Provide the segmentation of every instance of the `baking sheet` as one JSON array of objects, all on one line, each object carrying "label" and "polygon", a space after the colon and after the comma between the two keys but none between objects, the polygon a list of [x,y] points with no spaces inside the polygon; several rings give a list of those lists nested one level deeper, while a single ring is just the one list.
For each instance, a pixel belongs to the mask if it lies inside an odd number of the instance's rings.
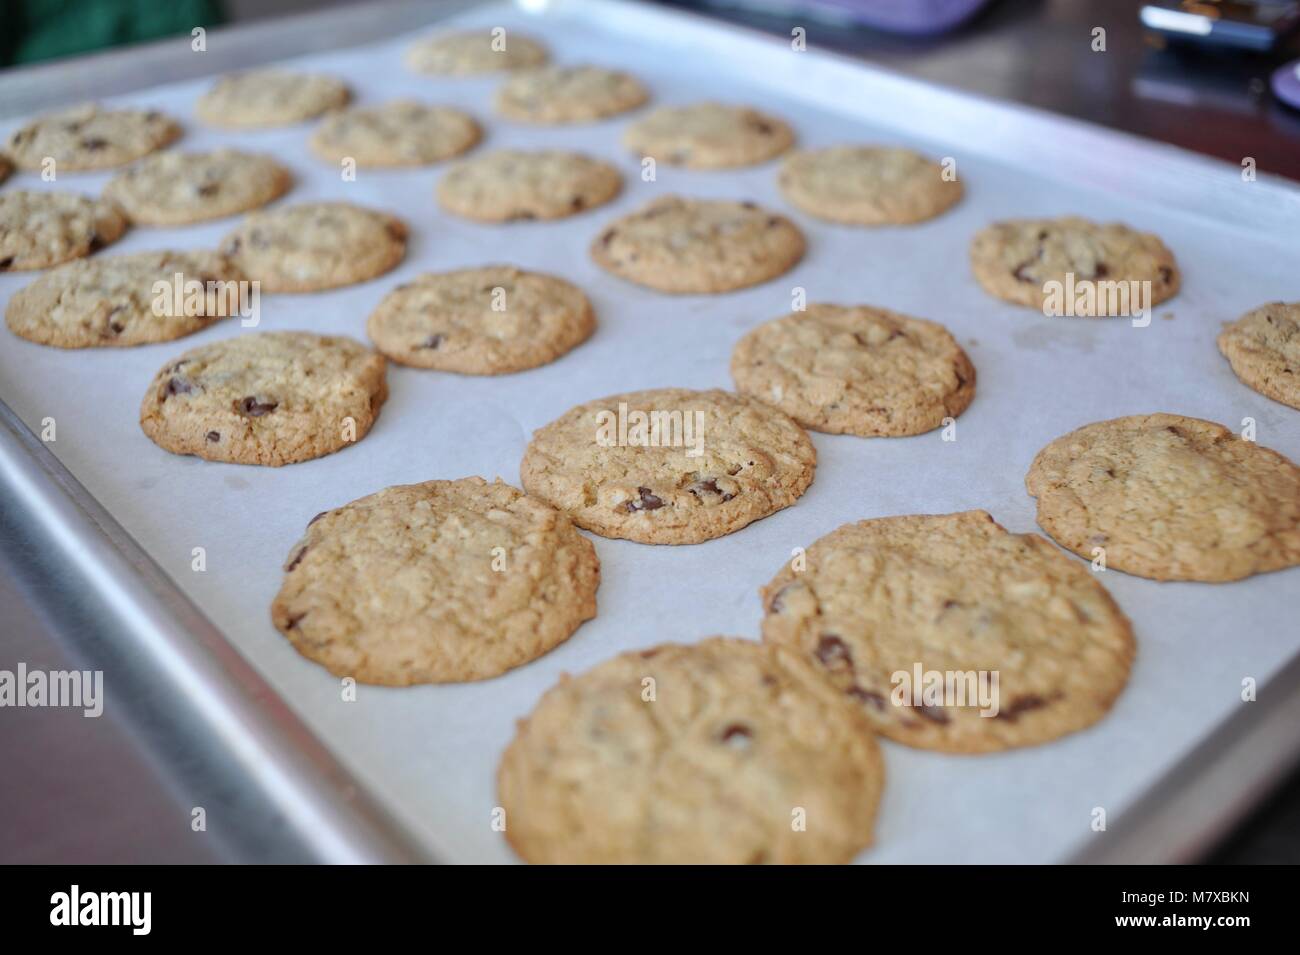
[{"label": "baking sheet", "polygon": [[[53,451],[164,567],[340,758],[443,859],[491,863],[514,858],[492,826],[495,763],[515,724],[562,671],[577,672],[628,648],[719,633],[758,636],[761,610],[756,592],[791,554],[847,520],[982,507],[1014,532],[1036,529],[1022,476],[1040,446],[1086,421],[1163,409],[1233,424],[1254,417],[1261,443],[1300,459],[1300,415],[1239,385],[1212,343],[1220,322],[1265,301],[1296,298],[1297,257],[1283,230],[1285,212],[1300,209],[1300,191],[1118,137],[1097,151],[1096,134],[863,69],[846,85],[844,64],[657,10],[578,0],[531,13],[501,4],[455,18],[454,24],[516,27],[545,38],[560,62],[613,64],[641,75],[659,103],[685,103],[703,96],[753,103],[788,118],[807,147],[847,141],[897,142],[956,159],[969,195],[952,213],[914,228],[868,230],[829,226],[785,207],[774,185],[775,164],[731,172],[691,172],[660,165],[656,182],[641,181],[638,160],[618,145],[627,116],[587,126],[534,128],[496,120],[489,106],[497,78],[440,80],[405,73],[398,58],[413,37],[291,61],[345,77],[365,104],[405,95],[465,107],[486,125],[485,147],[575,147],[619,165],[627,186],[618,202],[557,223],[474,225],[439,212],[432,192],[441,170],[363,171],[350,183],[305,149],[310,127],[233,133],[200,127],[191,108],[208,81],[169,86],[112,100],[167,110],[186,122],[183,150],[233,145],[276,153],[299,177],[286,202],[335,197],[395,211],[413,227],[408,257],[398,270],[367,284],[315,295],[263,297],[261,329],[307,329],[364,337],[364,319],[386,291],[422,272],[504,261],[563,274],[589,292],[601,323],[594,339],[554,364],[513,376],[480,379],[390,366],[390,398],[374,430],[355,449],[281,470],[225,465],[168,455],[145,438],[136,424],[138,403],[154,371],[181,350],[242,332],[230,321],[185,340],[129,350],[60,352],[6,336],[0,352],[0,396],[36,431],[47,416],[59,423]],[[980,391],[948,444],[938,435],[872,440],[816,434],[818,479],[798,505],[722,540],[676,549],[594,538],[603,569],[599,616],[547,657],[486,684],[399,689],[359,687],[356,702],[345,702],[337,679],[298,656],[268,623],[283,558],[312,515],[388,485],[476,474],[518,482],[518,464],[529,434],[576,403],[618,391],[664,386],[731,387],[727,367],[733,342],[754,325],[789,311],[796,286],[812,301],[877,304],[945,322],[977,365]],[[1264,683],[1300,646],[1294,611],[1298,569],[1227,585],[1161,584],[1109,571],[1103,581],[1133,621],[1140,649],[1131,682],[1109,718],[1090,731],[1035,749],[982,757],[941,756],[885,743],[888,779],[870,862],[1055,861],[1089,843],[1095,806],[1114,817],[1218,722],[1238,710],[1243,677]],[[994,217],[1073,213],[1123,220],[1161,234],[1184,267],[1184,290],[1141,329],[1122,321],[1057,321],[989,299],[968,274],[968,239]],[[758,288],[721,296],[669,297],[616,280],[590,263],[585,248],[604,223],[661,194],[749,198],[788,213],[809,235],[809,256],[795,271]],[[110,252],[214,246],[233,221],[174,229],[135,229]],[[111,174],[67,174],[55,185],[21,173],[2,188],[62,188],[96,193]],[[0,303],[36,275],[0,274]],[[207,549],[207,572],[189,569],[194,546]]]}]

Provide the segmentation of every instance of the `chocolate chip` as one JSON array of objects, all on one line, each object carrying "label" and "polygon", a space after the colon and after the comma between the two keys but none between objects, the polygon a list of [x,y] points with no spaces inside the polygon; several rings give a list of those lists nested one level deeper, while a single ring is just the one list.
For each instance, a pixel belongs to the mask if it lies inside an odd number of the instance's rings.
[{"label": "chocolate chip", "polygon": [[855,685],[847,689],[847,694],[851,697],[863,703],[868,703],[878,710],[884,712],[886,702],[885,697],[878,693],[866,690],[859,686]]},{"label": "chocolate chip", "polygon": [[775,129],[770,124],[764,121],[756,121],[752,124],[752,128],[761,135],[771,135]]},{"label": "chocolate chip", "polygon": [[247,396],[236,402],[236,409],[239,413],[249,417],[261,417],[275,410],[278,406],[278,402],[267,402],[259,401],[255,396]]},{"label": "chocolate chip", "polygon": [[1161,266],[1158,271],[1159,276],[1162,283],[1167,284],[1171,282],[1173,275],[1172,270],[1166,266]]},{"label": "chocolate chip", "polygon": [[221,437],[220,433],[214,430],[206,433],[206,440],[211,443],[216,443],[220,441]]},{"label": "chocolate chip", "polygon": [[823,634],[820,639],[814,655],[822,665],[828,668],[837,668],[842,665],[847,666],[852,666],[852,655],[847,645],[835,634]]},{"label": "chocolate chip", "polygon": [[197,187],[196,191],[199,196],[208,197],[215,195],[219,190],[219,185],[215,183],[206,183]]},{"label": "chocolate chip", "polygon": [[639,498],[629,500],[623,503],[624,510],[631,512],[655,510],[665,505],[663,500],[655,495],[646,487],[638,487]]},{"label": "chocolate chip", "polygon": [[286,622],[286,629],[296,629],[300,621],[306,616],[306,612],[290,616]]},{"label": "chocolate chip", "polygon": [[438,349],[446,338],[441,334],[435,334],[426,338],[418,347],[421,349]]},{"label": "chocolate chip", "polygon": [[109,145],[108,141],[102,138],[93,137],[81,140],[81,146],[90,151],[96,151],[104,149]]},{"label": "chocolate chip", "polygon": [[1014,722],[1022,713],[1043,708],[1049,705],[1049,701],[1036,694],[1030,694],[1013,698],[1008,706],[1000,709],[995,718],[1008,720]]},{"label": "chocolate chip", "polygon": [[571,201],[571,208],[575,211],[582,210],[585,206],[585,199],[581,196],[575,196]]},{"label": "chocolate chip", "polygon": [[949,723],[950,719],[948,715],[941,706],[931,706],[923,703],[917,706],[911,708],[919,715],[930,721],[941,725]]},{"label": "chocolate chip", "polygon": [[164,389],[164,399],[175,395],[192,393],[194,389],[192,383],[182,377],[172,376],[168,381]]},{"label": "chocolate chip", "polygon": [[16,259],[16,256],[10,256],[0,260],[0,270],[6,270],[10,268]]},{"label": "chocolate chip", "polygon": [[308,549],[305,545],[297,554],[286,568],[286,572],[291,572],[300,564]]},{"label": "chocolate chip", "polygon": [[757,204],[751,201],[742,201],[740,204],[743,208],[748,209],[756,209],[758,208]]},{"label": "chocolate chip", "polygon": [[738,749],[748,748],[752,739],[752,731],[746,726],[735,722],[724,729],[721,736],[721,741],[725,744]]},{"label": "chocolate chip", "polygon": [[640,652],[639,656],[644,659],[648,659],[658,655],[661,652],[659,648],[652,648]]},{"label": "chocolate chip", "polygon": [[706,493],[721,496],[721,503],[727,502],[735,498],[735,493],[724,493],[717,487],[716,478],[710,478],[698,481],[688,486],[687,490],[691,493],[698,499],[702,501],[702,494]]},{"label": "chocolate chip", "polygon": [[93,253],[104,248],[105,244],[100,235],[96,232],[92,232],[89,238],[87,247],[89,252]]},{"label": "chocolate chip", "polygon": [[1093,278],[1103,278],[1110,274],[1108,267],[1105,263],[1098,263],[1095,267]]}]

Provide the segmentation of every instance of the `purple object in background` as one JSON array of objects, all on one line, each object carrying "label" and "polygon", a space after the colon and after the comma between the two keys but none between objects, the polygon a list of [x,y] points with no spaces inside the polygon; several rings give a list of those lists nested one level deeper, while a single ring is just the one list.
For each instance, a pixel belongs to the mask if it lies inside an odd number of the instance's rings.
[{"label": "purple object in background", "polygon": [[1279,68],[1273,73],[1271,83],[1274,94],[1282,101],[1293,108],[1300,109],[1300,60],[1296,60]]},{"label": "purple object in background", "polygon": [[705,0],[732,7],[788,15],[803,13],[825,15],[840,21],[849,21],[885,31],[913,35],[932,35],[954,29],[992,1],[990,0]]}]

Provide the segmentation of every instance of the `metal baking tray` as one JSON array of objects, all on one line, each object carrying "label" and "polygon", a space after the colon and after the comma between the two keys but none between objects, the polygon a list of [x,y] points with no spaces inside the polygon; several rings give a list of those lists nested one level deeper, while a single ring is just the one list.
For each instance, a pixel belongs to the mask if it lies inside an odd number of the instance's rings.
[{"label": "metal baking tray", "polygon": [[[1300,415],[1241,386],[1213,345],[1219,324],[1264,301],[1296,298],[1298,186],[1112,131],[914,81],[832,53],[716,23],[687,13],[608,0],[373,5],[319,19],[210,33],[203,55],[183,40],[0,76],[0,123],[92,95],[169,110],[187,123],[181,149],[233,144],[277,153],[299,177],[286,201],[334,197],[394,210],[414,229],[407,262],[385,278],[330,293],[263,298],[262,329],[307,328],[364,337],[364,318],[387,290],[419,272],[503,260],[563,274],[589,291],[601,324],[593,339],[556,363],[511,377],[475,378],[390,367],[391,396],[374,431],[353,449],[281,470],[216,464],[165,454],[138,431],[137,406],[152,372],[180,350],[242,332],[235,322],[220,323],[187,340],[129,350],[60,351],[5,337],[0,359],[0,499],[11,518],[1,545],[41,581],[35,594],[89,659],[105,660],[107,705],[129,712],[181,785],[201,785],[245,857],[496,863],[514,858],[492,825],[495,764],[518,719],[554,680],[629,648],[723,632],[756,637],[762,612],[756,593],[792,551],[847,521],[892,514],[984,508],[1015,532],[1036,527],[1022,476],[1041,445],[1089,420],[1164,409],[1235,424],[1253,417],[1261,443],[1300,460]],[[268,621],[284,555],[313,514],[391,484],[475,474],[514,481],[529,433],[584,399],[645,386],[727,387],[730,347],[753,325],[788,312],[796,287],[812,300],[879,304],[946,323],[979,369],[979,393],[948,444],[935,435],[873,440],[816,434],[818,478],[799,504],[727,538],[688,548],[595,539],[603,570],[599,616],[544,658],[485,684],[360,690],[356,702],[344,702],[337,679],[293,652]],[[1194,858],[1294,762],[1300,742],[1300,629],[1293,614],[1300,569],[1223,585],[1158,583],[1107,571],[1103,581],[1134,622],[1139,650],[1131,683],[1106,721],[1051,745],[986,757],[950,757],[886,744],[888,777],[874,845],[861,862],[1171,861]],[[495,119],[489,105],[496,79],[436,80],[404,72],[399,53],[421,31],[455,25],[514,27],[545,39],[559,61],[615,64],[641,75],[660,104],[708,97],[753,103],[788,118],[806,146],[852,141],[904,143],[956,161],[968,195],[951,213],[915,228],[866,230],[827,225],[784,207],[772,165],[721,173],[667,169],[649,183],[618,141],[627,117],[579,127],[527,128]],[[463,106],[486,124],[486,146],[571,146],[617,163],[627,182],[617,202],[561,222],[485,226],[454,220],[435,206],[437,168],[366,173],[350,184],[306,152],[304,128],[233,134],[201,127],[191,109],[211,73],[288,58],[347,78],[365,103],[405,94]],[[1158,231],[1179,257],[1186,284],[1143,329],[1126,322],[1052,319],[990,299],[970,277],[966,249],[975,230],[996,218],[1074,212]],[[751,199],[789,213],[809,235],[809,257],[787,277],[723,296],[666,297],[601,273],[585,247],[606,221],[666,192]],[[214,246],[231,222],[176,229],[136,229],[110,251]],[[56,187],[95,193],[109,174],[66,175]],[[0,304],[36,276],[0,274]],[[1257,702],[1241,701],[1243,678],[1259,683]],[[57,441],[39,440],[45,418],[57,421]],[[193,547],[205,547],[207,570],[192,570]],[[20,175],[2,188],[51,187]],[[1096,807],[1106,809],[1106,831],[1093,831]]]}]

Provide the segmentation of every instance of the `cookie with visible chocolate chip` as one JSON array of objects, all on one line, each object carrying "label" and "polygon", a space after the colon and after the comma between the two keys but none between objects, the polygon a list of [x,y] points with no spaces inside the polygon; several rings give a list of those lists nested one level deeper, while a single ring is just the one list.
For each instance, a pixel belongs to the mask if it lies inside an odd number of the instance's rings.
[{"label": "cookie with visible chocolate chip", "polygon": [[[33,342],[63,348],[120,347],[172,340],[198,331],[232,313],[232,299],[214,283],[238,282],[243,276],[225,257],[207,251],[159,251],[100,257],[69,262],[38,278],[11,298],[4,315],[11,332]],[[199,282],[205,287],[201,296],[195,298],[191,307],[176,308],[173,296],[159,297],[154,288],[159,281],[171,288],[179,274],[181,283]]]},{"label": "cookie with visible chocolate chip", "polygon": [[498,795],[506,817],[505,835],[516,852],[528,862],[569,864],[845,864],[870,843],[885,775],[878,743],[858,708],[834,691],[796,654],[740,638],[712,637],[694,645],[666,644],[620,655],[576,677],[562,677],[519,726],[497,769]]},{"label": "cookie with visible chocolate chip", "polygon": [[497,92],[495,102],[496,111],[506,119],[537,124],[555,124],[589,122],[626,112],[648,101],[649,93],[635,77],[621,71],[592,66],[554,66],[520,72],[512,76]]},{"label": "cookie with visible chocolate chip", "polygon": [[1250,311],[1234,322],[1226,325],[1217,340],[1219,350],[1228,360],[1234,372],[1243,383],[1265,396],[1300,410],[1300,303],[1274,302]]},{"label": "cookie with visible chocolate chip", "polygon": [[111,202],[64,192],[14,190],[0,193],[0,272],[44,269],[73,259],[90,255],[117,240],[127,230],[127,221],[121,209]]},{"label": "cookie with visible chocolate chip", "polygon": [[329,454],[366,437],[387,396],[384,358],[352,339],[301,332],[262,332],[245,334],[192,349],[164,366],[149,385],[140,408],[140,424],[146,435],[163,449],[178,454],[191,454],[212,461],[273,466],[295,463]]},{"label": "cookie with visible chocolate chip", "polygon": [[407,228],[396,216],[343,202],[314,202],[280,207],[250,215],[222,241],[220,248],[249,278],[259,281],[263,292],[310,292],[363,282],[388,272],[399,264],[405,256]]},{"label": "cookie with visible chocolate chip", "polygon": [[576,286],[555,276],[504,266],[492,266],[435,274],[425,274],[387,294],[367,321],[367,332],[381,352],[400,364],[470,374],[499,374],[525,370],[553,361],[587,339],[595,328],[594,312],[587,297]]},{"label": "cookie with visible chocolate chip", "polygon": [[475,221],[498,222],[564,218],[609,202],[622,189],[622,176],[612,165],[575,152],[547,150],[537,151],[499,150],[458,162],[443,175],[437,186],[437,198],[443,209]]},{"label": "cookie with visible chocolate chip", "polygon": [[603,230],[590,247],[593,261],[613,274],[645,286],[669,293],[718,293],[760,284],[787,272],[802,259],[806,246],[803,234],[791,221],[749,202],[686,199],[678,196],[664,196],[617,220]]},{"label": "cookie with visible chocolate chip", "polygon": [[390,686],[484,680],[526,663],[566,641],[583,622],[594,617],[601,569],[593,546],[561,512],[507,484],[474,477],[392,487],[316,516],[287,555],[284,581],[270,611],[275,625],[301,654],[340,676]]},{"label": "cookie with visible chocolate chip", "polygon": [[148,157],[119,174],[106,185],[103,195],[118,204],[134,223],[149,225],[181,225],[222,218],[261,207],[284,194],[293,182],[288,170],[269,156],[221,148],[211,153],[188,153],[169,151]]},{"label": "cookie with visible chocolate chip", "polygon": [[579,526],[605,536],[655,544],[695,544],[725,535],[793,504],[814,480],[816,452],[805,431],[781,411],[754,399],[719,390],[701,391],[668,388],[614,395],[579,405],[534,433],[520,467],[524,489],[566,511]]},{"label": "cookie with visible chocolate chip", "polygon": [[898,436],[919,434],[939,427],[946,418],[959,416],[970,404],[975,394],[975,369],[964,351],[943,325],[878,308],[812,304],[807,309],[760,325],[741,339],[733,352],[731,368],[738,390],[779,407],[806,428],[830,433],[866,436]]},{"label": "cookie with visible chocolate chip", "polygon": [[970,251],[973,273],[986,292],[1002,300],[1043,310],[1054,297],[1046,283],[1059,283],[1063,289],[1071,276],[1076,288],[1081,282],[1150,283],[1150,300],[1133,303],[1130,296],[1095,295],[1092,306],[1084,298],[1074,306],[1076,316],[1105,317],[1122,313],[1136,313],[1137,307],[1151,307],[1176,295],[1180,285],[1180,274],[1172,253],[1156,235],[1136,231],[1120,223],[1099,224],[1076,216],[1053,219],[1013,220],[991,224],[975,236]]},{"label": "cookie with visible chocolate chip", "polygon": [[1215,422],[1160,412],[1091,423],[1051,442],[1036,455],[1025,481],[1029,493],[1037,499],[1037,523],[1062,546],[1091,561],[1103,552],[1107,568],[1159,580],[1229,581],[1300,564],[1300,468],[1282,455],[1244,439]]},{"label": "cookie with visible chocolate chip", "polygon": [[484,29],[436,35],[417,41],[404,54],[404,64],[414,72],[442,76],[465,76],[538,67],[546,63],[550,57],[544,45],[535,39],[503,28],[491,30]]},{"label": "cookie with visible chocolate chip", "polygon": [[794,143],[794,134],[788,125],[779,119],[754,109],[713,102],[705,102],[679,107],[662,107],[631,124],[624,134],[623,141],[626,147],[639,155],[652,157],[661,162],[697,169],[717,169],[749,166],[764,162],[786,151]]},{"label": "cookie with visible chocolate chip", "polygon": [[784,162],[777,179],[784,197],[801,210],[828,221],[856,225],[879,226],[912,224],[931,219],[953,206],[963,195],[963,186],[954,178],[945,177],[943,166],[914,151],[894,147],[842,146],[796,153]]},{"label": "cookie with visible chocolate chip", "polygon": [[397,100],[379,106],[357,107],[335,113],[325,118],[309,140],[310,149],[319,157],[335,163],[351,157],[358,166],[383,167],[400,167],[432,164],[463,153],[479,141],[482,132],[473,118],[460,110],[421,103],[413,100]]},{"label": "cookie with visible chocolate chip", "polygon": [[196,115],[205,122],[219,127],[246,128],[287,126],[313,119],[331,110],[345,106],[351,98],[350,90],[342,81],[327,75],[299,73],[270,69],[263,69],[223,76],[198,100],[195,109]]},{"label": "cookie with visible chocolate chip", "polygon": [[1009,534],[984,510],[952,514],[891,517],[846,524],[808,547],[798,572],[788,565],[763,589],[763,641],[801,653],[845,698],[854,700],[879,733],[909,746],[955,753],[980,753],[1042,743],[1085,728],[1103,718],[1126,683],[1135,651],[1130,623],[1089,569],[1071,561],[1038,534]]},{"label": "cookie with visible chocolate chip", "polygon": [[47,160],[54,160],[56,172],[97,170],[126,164],[147,155],[179,138],[182,129],[175,121],[158,111],[104,109],[94,104],[85,104],[40,117],[16,130],[9,139],[6,149],[19,167],[31,171],[42,171]]}]

